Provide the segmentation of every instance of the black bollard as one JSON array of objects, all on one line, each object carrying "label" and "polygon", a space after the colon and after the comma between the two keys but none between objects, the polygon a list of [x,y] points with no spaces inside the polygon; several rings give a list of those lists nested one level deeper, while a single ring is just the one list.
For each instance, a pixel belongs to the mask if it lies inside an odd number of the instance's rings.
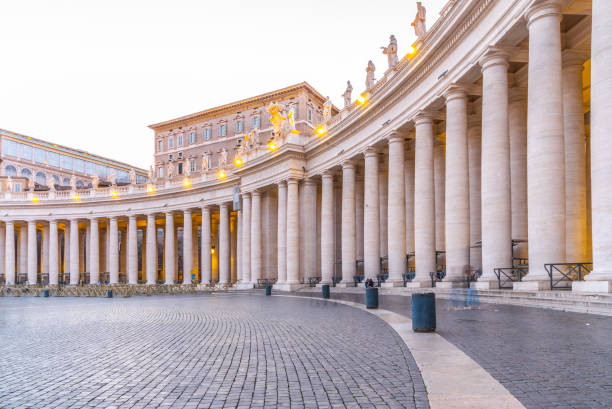
[{"label": "black bollard", "polygon": [[412,313],[412,324],[414,332],[431,332],[435,331],[436,327],[435,295],[434,293],[426,293],[416,294],[416,293],[412,295],[411,305]]},{"label": "black bollard", "polygon": [[371,309],[378,308],[378,288],[374,287],[369,287],[365,289],[366,307],[366,308]]},{"label": "black bollard", "polygon": [[43,297],[49,297],[49,290],[47,289],[46,288],[43,292]]},{"label": "black bollard", "polygon": [[330,298],[330,286],[327,284],[323,284],[321,288],[322,290],[322,297],[325,298]]},{"label": "black bollard", "polygon": [[113,290],[107,290],[107,298],[113,298]]},{"label": "black bollard", "polygon": [[267,284],[265,288],[265,294],[266,296],[270,296],[271,295],[272,287],[271,285]]}]

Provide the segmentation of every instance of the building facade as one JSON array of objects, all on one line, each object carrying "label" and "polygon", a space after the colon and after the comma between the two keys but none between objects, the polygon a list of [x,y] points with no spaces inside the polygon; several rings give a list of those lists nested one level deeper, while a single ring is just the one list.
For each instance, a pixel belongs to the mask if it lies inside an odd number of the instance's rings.
[{"label": "building facade", "polygon": [[[611,117],[612,77],[612,3],[605,0],[450,0],[436,23],[414,45],[415,51],[403,57],[375,81],[370,69],[366,90],[333,116],[308,122],[306,109],[309,98],[315,113],[323,104],[321,96],[304,84],[288,88],[290,95],[258,97],[151,126],[154,130],[156,182],[117,190],[84,191],[77,197],[47,197],[30,192],[3,197],[0,230],[0,270],[7,285],[18,281],[88,283],[214,282],[248,288],[266,278],[275,279],[277,288],[289,291],[312,279],[351,287],[355,276],[375,277],[384,273],[388,286],[428,287],[437,276],[441,287],[461,286],[472,270],[480,272],[475,286],[485,289],[507,286],[516,290],[549,290],[551,284],[571,285],[574,292],[611,292],[612,286],[612,193],[606,184],[612,173]],[[270,101],[291,105],[292,94],[298,103],[296,133],[267,125],[264,108]],[[246,143],[244,135],[257,116],[262,137],[256,144]],[[207,153],[206,167],[196,166]],[[187,162],[196,159],[195,171]]]}]

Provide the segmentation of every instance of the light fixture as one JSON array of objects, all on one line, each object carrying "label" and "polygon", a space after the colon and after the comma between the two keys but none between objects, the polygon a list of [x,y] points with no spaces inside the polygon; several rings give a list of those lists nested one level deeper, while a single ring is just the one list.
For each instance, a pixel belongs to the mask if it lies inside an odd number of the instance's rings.
[{"label": "light fixture", "polygon": [[115,198],[119,197],[119,193],[115,190],[114,189],[111,193],[111,197]]},{"label": "light fixture", "polygon": [[213,254],[215,253],[215,249],[214,245],[213,245],[210,250],[210,253]]},{"label": "light fixture", "polygon": [[79,197],[78,193],[74,193],[73,197],[72,197],[74,201],[79,201],[80,199],[80,195]]},{"label": "light fixture", "polygon": [[415,54],[417,50],[414,46],[409,46],[407,56],[411,56]]},{"label": "light fixture", "polygon": [[36,196],[32,196],[32,200],[31,198],[32,202],[33,202],[35,203],[39,201],[39,198]]},{"label": "light fixture", "polygon": [[267,146],[270,151],[272,152],[278,149],[278,147],[274,141],[272,139],[268,144]]},{"label": "light fixture", "polygon": [[236,157],[234,161],[235,166],[238,167],[242,166],[244,163],[243,159],[239,157]]},{"label": "light fixture", "polygon": [[323,125],[319,125],[316,129],[315,127],[315,131],[318,136],[322,136],[326,134],[327,132],[327,130],[325,126]]},{"label": "light fixture", "polygon": [[219,169],[217,173],[217,177],[220,179],[224,179],[226,176],[226,174],[224,170],[223,169]]},{"label": "light fixture", "polygon": [[364,105],[367,101],[365,93],[364,93],[360,95],[359,96],[356,101],[359,105]]},{"label": "light fixture", "polygon": [[147,192],[150,193],[154,193],[155,191],[155,189],[153,185],[149,184],[148,184],[147,188]]},{"label": "light fixture", "polygon": [[191,186],[191,183],[189,179],[185,178],[183,181],[183,186],[186,187],[186,188]]}]

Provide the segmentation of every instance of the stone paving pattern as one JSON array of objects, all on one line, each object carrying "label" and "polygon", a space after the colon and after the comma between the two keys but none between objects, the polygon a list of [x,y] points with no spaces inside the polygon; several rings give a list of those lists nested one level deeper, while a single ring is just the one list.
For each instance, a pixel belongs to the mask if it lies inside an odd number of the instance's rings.
[{"label": "stone paving pattern", "polygon": [[[536,308],[481,303],[479,309],[453,309],[463,305],[463,300],[450,301],[438,299],[436,304],[438,333],[466,353],[501,383],[527,408],[612,408],[612,317],[558,311]],[[411,317],[411,298],[407,296],[391,295],[380,295],[378,307]],[[332,298],[364,303],[364,294],[339,294],[331,287]],[[319,293],[299,293],[305,296],[320,297]]]},{"label": "stone paving pattern", "polygon": [[349,307],[323,301],[233,294],[219,294],[102,299],[66,298],[0,298],[0,408],[17,408],[118,407],[125,408],[165,407],[304,408],[429,408],[423,382],[412,356],[397,334],[383,321],[365,312]]}]

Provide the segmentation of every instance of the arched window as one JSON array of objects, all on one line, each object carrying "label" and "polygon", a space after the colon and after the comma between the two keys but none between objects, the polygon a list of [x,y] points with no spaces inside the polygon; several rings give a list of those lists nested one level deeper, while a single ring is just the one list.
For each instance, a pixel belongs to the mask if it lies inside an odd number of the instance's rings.
[{"label": "arched window", "polygon": [[63,181],[63,186],[69,186],[70,184],[70,178],[64,178]]},{"label": "arched window", "polygon": [[76,183],[76,187],[80,189],[84,188],[84,182],[81,180],[77,180]]},{"label": "arched window", "polygon": [[59,176],[55,175],[53,175],[54,183],[54,184],[59,185],[60,185],[60,180]]},{"label": "arched window", "polygon": [[15,167],[11,165],[7,165],[5,168],[5,176],[16,176],[17,174],[16,168]]},{"label": "arched window", "polygon": [[27,168],[23,168],[21,171],[21,176],[28,178],[30,178],[32,176],[32,172]]},{"label": "arched window", "polygon": [[46,175],[42,172],[37,172],[36,175],[35,181],[40,185],[46,185]]}]

